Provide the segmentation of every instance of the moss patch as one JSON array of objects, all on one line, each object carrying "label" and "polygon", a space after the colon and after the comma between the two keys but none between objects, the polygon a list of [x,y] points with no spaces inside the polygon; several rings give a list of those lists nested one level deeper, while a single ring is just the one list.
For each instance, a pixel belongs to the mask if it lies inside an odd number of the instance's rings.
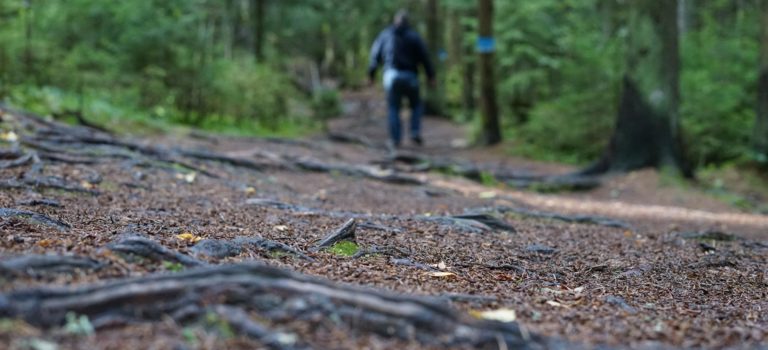
[{"label": "moss patch", "polygon": [[333,254],[346,257],[350,257],[357,253],[360,247],[355,243],[350,241],[342,241],[335,244],[328,249]]}]

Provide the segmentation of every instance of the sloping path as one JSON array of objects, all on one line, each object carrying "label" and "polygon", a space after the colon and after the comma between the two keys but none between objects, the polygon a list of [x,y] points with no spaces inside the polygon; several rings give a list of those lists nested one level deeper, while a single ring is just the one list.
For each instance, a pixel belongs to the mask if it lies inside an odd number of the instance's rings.
[{"label": "sloping path", "polygon": [[[199,133],[148,138],[115,138],[2,110],[2,130],[14,130],[19,140],[0,151],[0,257],[0,317],[24,318],[0,326],[0,343],[19,347],[41,338],[65,349],[90,348],[376,348],[575,348],[602,345],[623,348],[754,348],[768,340],[767,255],[764,217],[739,212],[703,194],[660,185],[649,171],[611,179],[605,188],[574,194],[540,194],[484,184],[400,164],[395,172],[383,148],[383,118],[375,95],[347,96],[348,115],[332,122],[331,131],[365,137],[338,143],[321,134],[305,140],[223,137]],[[528,173],[567,172],[570,168],[505,157],[502,150],[457,149],[464,130],[448,122],[428,120],[425,148],[411,152],[476,164],[484,169],[510,169]],[[334,232],[349,234],[352,226],[359,254],[352,257],[317,248],[317,242]],[[66,310],[85,315],[98,329],[93,335],[80,321],[66,319]],[[485,311],[500,311],[490,315],[515,316],[516,323],[480,321]],[[53,285],[67,289],[36,289]],[[617,199],[605,194],[620,191]]]}]

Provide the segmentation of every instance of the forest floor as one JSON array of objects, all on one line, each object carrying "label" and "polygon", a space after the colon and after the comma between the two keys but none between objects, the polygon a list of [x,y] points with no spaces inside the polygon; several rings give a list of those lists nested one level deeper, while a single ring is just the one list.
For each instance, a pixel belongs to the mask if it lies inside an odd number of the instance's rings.
[{"label": "forest floor", "polygon": [[[0,108],[4,138],[8,140],[0,161],[0,348],[33,349],[187,349],[316,348],[320,349],[525,348],[757,348],[768,343],[768,217],[743,211],[694,186],[682,186],[650,170],[603,179],[599,187],[575,192],[547,192],[516,188],[494,180],[488,173],[561,174],[574,170],[567,166],[516,159],[497,149],[465,149],[465,129],[446,120],[426,119],[423,148],[408,146],[394,162],[384,146],[386,129],[382,103],[366,92],[345,95],[345,115],[330,122],[331,138],[321,134],[302,140],[227,137],[198,133],[132,138],[115,137],[83,127],[68,127]],[[318,249],[318,241],[353,220],[340,231],[356,244],[336,244],[330,249]],[[480,170],[479,180],[459,176],[462,166]]]}]

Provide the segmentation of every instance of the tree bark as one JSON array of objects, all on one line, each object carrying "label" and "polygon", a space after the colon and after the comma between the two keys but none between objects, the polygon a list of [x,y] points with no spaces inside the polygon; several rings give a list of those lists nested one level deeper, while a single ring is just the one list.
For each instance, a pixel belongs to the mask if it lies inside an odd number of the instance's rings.
[{"label": "tree bark", "polygon": [[265,5],[266,0],[252,0],[251,4],[252,16],[251,22],[253,29],[254,55],[257,61],[262,62],[264,58],[265,24]]},{"label": "tree bark", "polygon": [[[427,44],[429,48],[431,59],[439,81],[443,81],[444,77],[444,66],[440,57],[440,52],[442,49],[442,39],[443,33],[440,18],[440,6],[438,0],[427,0],[426,7]],[[425,102],[425,113],[429,115],[440,116],[444,115],[443,105],[444,97],[443,84],[437,83],[434,87],[428,85]]]},{"label": "tree bark", "polygon": [[[495,53],[490,49],[480,53],[480,72],[482,123],[482,133],[480,142],[485,145],[494,145],[502,141],[499,123],[494,70]],[[478,0],[479,36],[490,40],[493,36],[493,0]]]},{"label": "tree bark", "polygon": [[[463,52],[462,59],[462,102],[465,120],[471,120],[474,116],[476,108],[475,94],[476,68],[476,60],[473,45],[464,43],[462,42],[462,48]],[[470,33],[474,30],[471,25],[466,24],[464,26],[464,33]],[[476,15],[470,11],[468,15],[473,17]]]},{"label": "tree bark", "polygon": [[25,75],[28,77],[33,74],[33,67],[32,44],[33,13],[33,4],[32,0],[25,0],[25,12],[24,10],[25,18],[25,36],[24,59]]},{"label": "tree bark", "polygon": [[685,34],[689,31],[690,25],[689,15],[690,11],[691,2],[688,0],[678,0],[678,27],[681,35]]},{"label": "tree bark", "polygon": [[628,59],[619,111],[613,137],[604,155],[598,162],[581,172],[584,175],[595,175],[610,172],[623,172],[647,167],[668,168],[675,169],[688,178],[693,175],[691,169],[684,161],[679,126],[679,110],[680,98],[679,77],[680,69],[678,7],[677,1],[637,0],[634,6],[630,27]]},{"label": "tree bark", "polygon": [[760,50],[758,74],[757,103],[757,112],[755,132],[755,151],[762,157],[768,157],[768,0],[760,0],[761,23],[760,42]]}]

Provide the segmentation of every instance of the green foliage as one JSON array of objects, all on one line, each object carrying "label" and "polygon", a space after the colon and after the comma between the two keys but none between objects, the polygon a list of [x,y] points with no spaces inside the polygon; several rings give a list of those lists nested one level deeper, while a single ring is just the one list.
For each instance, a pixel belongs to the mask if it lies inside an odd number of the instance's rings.
[{"label": "green foliage", "polygon": [[[0,6],[0,100],[44,115],[78,109],[91,121],[116,130],[161,131],[179,123],[234,134],[273,134],[295,136],[312,129],[341,112],[338,91],[316,86],[363,87],[370,44],[400,6],[411,10],[416,29],[426,35],[424,2],[407,0],[387,1],[296,0],[269,1],[266,9],[264,50],[266,59],[254,58],[253,27],[257,21],[248,10],[252,1],[178,0],[114,1],[92,0],[46,1],[4,0]],[[595,159],[610,139],[625,64],[628,38],[632,38],[628,3],[620,0],[496,0],[495,20],[498,99],[506,137],[513,139],[512,153],[543,159],[585,163]],[[759,21],[756,1],[687,1],[686,32],[681,35],[681,124],[690,157],[699,166],[732,162],[749,156],[753,122]],[[465,53],[460,57],[448,57],[439,73],[447,107],[455,112],[464,106],[464,64],[476,62],[476,56],[465,54],[475,45],[477,17],[475,0],[440,0],[440,14],[447,53]],[[476,119],[477,113],[469,110],[461,112],[462,120]]]},{"label": "green foliage", "polygon": [[355,243],[350,241],[341,241],[328,248],[330,252],[336,255],[346,257],[350,257],[357,253],[360,247]]},{"label": "green foliage", "polygon": [[[621,77],[625,70],[626,40],[629,31],[627,7],[615,1],[568,1],[544,0],[535,2],[513,0],[499,3],[496,18],[498,36],[499,98],[508,134],[514,141],[513,153],[542,159],[584,164],[597,158],[609,140],[616,114]],[[754,115],[758,20],[753,2],[734,6],[733,2],[717,0],[704,3],[690,3],[688,30],[681,35],[681,122],[688,154],[696,165],[719,164],[743,158],[749,153]]]},{"label": "green foliage", "polygon": [[496,187],[500,185],[500,183],[496,177],[491,173],[487,172],[482,172],[480,173],[481,183],[484,185],[488,187]]},{"label": "green foliage", "polygon": [[321,89],[314,94],[312,106],[316,119],[324,121],[331,118],[339,116],[342,112],[341,102],[339,92],[334,89],[329,89]]},{"label": "green foliage", "polygon": [[235,333],[231,326],[227,321],[223,319],[217,314],[213,312],[208,312],[205,317],[205,323],[207,327],[209,327],[218,333],[222,338],[229,339],[235,337]]},{"label": "green foliage", "polygon": [[[183,0],[131,2],[106,2],[95,0],[76,0],[65,2],[29,2],[9,0],[20,9],[17,15],[8,15],[8,26],[0,26],[0,62],[8,64],[0,65],[0,98],[19,107],[45,114],[67,110],[81,110],[88,119],[106,124],[129,121],[129,127],[122,126],[116,129],[131,129],[134,123],[165,129],[169,123],[182,123],[217,130],[236,131],[240,133],[271,133],[287,126],[291,133],[311,125],[310,115],[298,113],[292,104],[303,99],[294,89],[287,74],[276,64],[254,61],[249,52],[239,50],[239,45],[228,33],[227,26],[232,24],[232,9],[224,2]],[[32,34],[29,38],[25,35],[28,25]]]},{"label": "green foliage", "polygon": [[189,327],[185,327],[182,332],[182,336],[187,344],[188,344],[194,348],[198,347],[200,342],[196,333],[196,329],[194,328]]},{"label": "green foliage", "polygon": [[740,30],[725,30],[713,22],[698,31],[688,34],[683,42],[682,99],[681,109],[683,129],[687,140],[688,152],[695,164],[702,167],[711,164],[719,164],[741,158],[749,153],[755,116],[755,78],[758,48],[756,38],[757,25]]},{"label": "green foliage", "polygon": [[87,316],[83,315],[78,316],[73,312],[68,312],[66,315],[66,323],[64,327],[64,331],[69,334],[84,336],[89,336],[94,334],[95,330],[93,326]]}]

